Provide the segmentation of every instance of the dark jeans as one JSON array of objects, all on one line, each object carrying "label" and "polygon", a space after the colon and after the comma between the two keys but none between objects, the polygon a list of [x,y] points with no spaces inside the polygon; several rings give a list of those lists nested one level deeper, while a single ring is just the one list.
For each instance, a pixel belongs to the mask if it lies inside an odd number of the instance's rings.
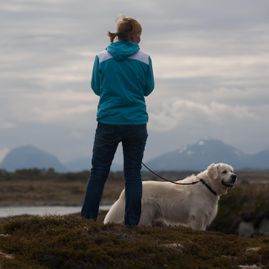
[{"label": "dark jeans", "polygon": [[142,191],[141,170],[141,164],[148,134],[146,124],[140,125],[111,125],[100,123],[99,122],[96,131],[93,150],[91,174],[89,179],[84,202],[81,213],[83,217],[91,219],[96,219],[98,214],[99,206],[103,191],[104,185],[109,173],[111,164],[118,145],[121,141],[123,146],[124,166],[125,188],[125,224],[130,225],[137,225],[140,219]]}]

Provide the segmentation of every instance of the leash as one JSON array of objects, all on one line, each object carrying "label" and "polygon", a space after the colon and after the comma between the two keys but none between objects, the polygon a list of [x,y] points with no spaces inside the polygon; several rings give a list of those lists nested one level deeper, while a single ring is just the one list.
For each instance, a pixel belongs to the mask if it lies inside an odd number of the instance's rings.
[{"label": "leash", "polygon": [[218,194],[213,190],[209,184],[204,181],[204,179],[196,177],[199,180],[187,183],[177,182],[176,182],[172,180],[168,179],[164,177],[163,177],[155,172],[142,162],[142,165],[149,171],[156,176],[163,180],[167,182],[169,182],[176,185],[193,185],[198,183],[201,182],[213,195],[218,196]]},{"label": "leash", "polygon": [[[149,171],[156,176],[165,181],[168,182],[172,183],[176,185],[193,185],[199,183],[200,181],[204,183],[205,185],[205,182],[201,179],[198,178],[199,180],[187,183],[184,183],[176,182],[172,180],[168,179],[164,177],[163,177],[155,172],[142,162],[142,165]],[[178,179],[175,181],[179,180],[181,179]]]}]

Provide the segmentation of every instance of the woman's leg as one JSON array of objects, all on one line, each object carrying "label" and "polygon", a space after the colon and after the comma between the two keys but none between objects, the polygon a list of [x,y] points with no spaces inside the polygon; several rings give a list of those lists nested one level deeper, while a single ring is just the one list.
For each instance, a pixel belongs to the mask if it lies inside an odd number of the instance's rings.
[{"label": "woman's leg", "polygon": [[143,157],[145,147],[148,134],[147,135],[147,130],[146,125],[132,125],[129,129],[128,135],[123,138],[122,142],[123,146],[124,162],[125,188],[125,225],[137,225],[139,222],[141,211],[142,186],[141,175],[141,164]]},{"label": "woman's leg", "polygon": [[96,130],[94,145],[93,149],[92,164],[91,174],[90,175],[86,192],[84,203],[82,207],[81,216],[90,219],[96,219],[98,215],[100,201],[102,196],[104,185],[108,176],[110,169],[111,164],[118,145],[119,141],[116,135],[115,129],[113,125],[99,124]]}]

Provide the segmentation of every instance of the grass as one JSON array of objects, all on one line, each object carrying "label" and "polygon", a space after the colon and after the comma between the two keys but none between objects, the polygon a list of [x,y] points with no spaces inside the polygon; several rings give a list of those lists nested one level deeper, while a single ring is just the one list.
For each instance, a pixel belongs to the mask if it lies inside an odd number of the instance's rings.
[{"label": "grass", "polygon": [[[1,186],[0,191],[0,206],[31,206],[54,205],[63,205],[70,206],[81,205],[83,200],[89,175],[87,171],[79,173],[70,173],[62,174],[52,171],[48,171],[29,169],[30,170],[25,169],[10,173],[0,171],[0,182]],[[120,174],[112,173],[108,179],[104,190],[103,203],[111,203],[111,201],[115,200],[124,186],[123,178]]]},{"label": "grass", "polygon": [[219,207],[218,213],[215,219],[209,228],[209,229],[222,232],[229,233],[237,233],[237,229],[239,224],[242,220],[247,221],[251,221],[254,225],[256,229],[259,226],[260,222],[263,218],[269,218],[269,184],[259,183],[252,183],[244,182],[240,183],[226,195],[220,198]]},{"label": "grass", "polygon": [[62,269],[88,269],[92,268],[99,269],[113,268],[121,269],[144,268],[151,269],[166,268],[199,269],[236,268],[240,265],[253,264],[261,265],[265,268],[269,268],[269,237],[242,238],[237,236],[213,232],[197,232],[186,228],[158,227],[141,227],[129,228],[124,226],[114,225],[105,226],[101,224],[84,220],[77,216],[68,216],[62,217],[53,216],[49,217],[20,217],[4,219],[0,222],[0,232],[9,236],[0,236],[0,252],[13,255],[13,259],[0,255],[1,269],[11,269],[15,268],[26,269]]}]

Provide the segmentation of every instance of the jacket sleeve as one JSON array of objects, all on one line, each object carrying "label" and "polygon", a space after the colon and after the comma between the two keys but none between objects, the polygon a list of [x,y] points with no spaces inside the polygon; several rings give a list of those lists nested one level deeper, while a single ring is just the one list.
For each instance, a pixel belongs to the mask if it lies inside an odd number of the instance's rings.
[{"label": "jacket sleeve", "polygon": [[151,58],[149,56],[149,65],[147,74],[146,85],[144,93],[145,96],[147,96],[153,91],[154,87],[154,78],[152,64]]},{"label": "jacket sleeve", "polygon": [[100,96],[100,76],[99,63],[99,59],[97,55],[95,58],[95,59],[92,72],[91,85],[92,90],[93,90],[96,95]]}]

